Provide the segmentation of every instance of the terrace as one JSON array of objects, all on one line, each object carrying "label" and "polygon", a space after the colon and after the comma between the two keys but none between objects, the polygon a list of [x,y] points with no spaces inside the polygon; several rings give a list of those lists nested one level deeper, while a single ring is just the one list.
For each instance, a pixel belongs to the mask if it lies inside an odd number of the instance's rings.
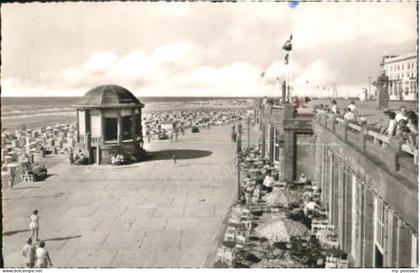
[{"label": "terrace", "polygon": [[338,136],[342,140],[350,144],[357,149],[368,156],[381,165],[389,172],[393,174],[399,174],[411,181],[417,181],[418,161],[418,148],[414,148],[405,143],[399,137],[389,137],[381,134],[372,129],[369,125],[361,125],[350,122],[333,114],[321,113],[317,113],[315,116],[314,122]]}]

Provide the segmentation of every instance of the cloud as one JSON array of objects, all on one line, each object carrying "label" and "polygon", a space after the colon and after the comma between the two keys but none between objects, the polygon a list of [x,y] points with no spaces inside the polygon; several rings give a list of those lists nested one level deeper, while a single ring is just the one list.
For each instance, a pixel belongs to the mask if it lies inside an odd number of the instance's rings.
[{"label": "cloud", "polygon": [[[66,90],[76,90],[82,94],[94,86],[107,83],[119,84],[141,95],[257,95],[279,94],[276,77],[283,80],[287,75],[283,59],[285,52],[280,49],[292,31],[293,35],[293,53],[289,67],[288,77],[295,79],[295,92],[317,92],[307,86],[306,81],[322,86],[336,83],[352,90],[351,86],[367,85],[367,76],[375,77],[383,50],[396,55],[414,50],[416,43],[416,11],[414,2],[376,2],[368,3],[302,2],[295,9],[291,9],[286,2],[263,2],[259,3],[243,2],[212,5],[205,3],[168,3],[161,5],[154,3],[137,3],[133,5],[114,2],[98,6],[84,3],[9,5],[2,6],[3,23],[2,32],[2,80],[3,94],[12,94],[10,87],[26,95],[42,93],[49,95],[62,94]],[[266,72],[265,86],[260,77],[262,70]]]},{"label": "cloud", "polygon": [[115,52],[109,51],[105,51],[107,52],[94,53],[83,67],[84,70],[94,73],[103,71],[110,67],[117,59],[117,55]]},{"label": "cloud", "polygon": [[166,63],[179,61],[185,58],[190,53],[192,49],[192,45],[188,42],[183,41],[181,42],[177,42],[173,44],[163,46],[158,48],[151,54],[150,59],[152,62],[161,63]]}]

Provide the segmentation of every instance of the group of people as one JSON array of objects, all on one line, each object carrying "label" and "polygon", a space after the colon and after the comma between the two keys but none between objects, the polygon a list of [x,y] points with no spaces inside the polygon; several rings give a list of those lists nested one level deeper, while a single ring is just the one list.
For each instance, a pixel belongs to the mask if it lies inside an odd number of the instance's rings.
[{"label": "group of people", "polygon": [[241,187],[241,193],[245,199],[245,201],[248,206],[253,204],[255,201],[260,203],[263,193],[267,193],[271,192],[276,181],[272,173],[273,166],[265,160],[263,160],[263,166],[256,164],[253,165],[252,169],[249,170],[242,182]]},{"label": "group of people", "polygon": [[129,154],[125,154],[119,153],[117,154],[115,154],[111,155],[111,164],[114,165],[120,165],[129,164],[137,161],[135,157]]},{"label": "group of people", "polygon": [[[47,176],[48,171],[45,165],[41,165],[38,163],[32,163],[28,161],[24,166],[23,173],[24,171],[24,176],[27,175],[25,174],[32,176],[33,182],[37,181],[41,181],[45,179]],[[24,181],[26,178],[24,177]]]},{"label": "group of people", "polygon": [[[418,147],[418,114],[414,111],[408,110],[406,106],[401,106],[398,111],[388,110],[384,112],[388,120],[383,124],[375,123],[380,133],[389,137],[397,137],[414,149]],[[343,113],[340,112],[336,100],[331,100],[331,106],[321,104],[316,111],[320,112],[333,113],[342,116],[344,120],[359,122],[360,117],[357,106],[356,106],[354,100],[345,108]]]},{"label": "group of people", "polygon": [[332,100],[331,102],[331,106],[320,104],[320,105],[317,110],[318,112],[331,113],[338,115],[341,115],[345,120],[352,121],[357,121],[359,114],[358,109],[354,101],[351,101],[349,105],[348,106],[344,108],[343,112],[341,112],[337,104],[337,100]]},{"label": "group of people", "polygon": [[388,110],[383,113],[388,117],[388,122],[381,127],[380,132],[381,133],[389,137],[394,136],[398,137],[404,142],[413,148],[418,148],[418,114],[411,110],[409,112],[405,106],[401,106],[398,113],[391,110]]},{"label": "group of people", "polygon": [[77,151],[79,152],[74,153],[73,149],[70,149],[69,154],[69,160],[71,165],[75,164],[78,165],[84,165],[88,164],[88,158],[82,150]]},{"label": "group of people", "polygon": [[27,239],[26,243],[23,247],[22,254],[25,259],[25,265],[27,268],[31,268],[35,267],[40,268],[45,268],[49,266],[52,266],[52,262],[48,252],[45,248],[45,242],[39,240],[39,221],[38,210],[34,210],[30,217],[30,221],[29,228],[31,233],[29,238]]},{"label": "group of people", "polygon": [[111,164],[114,165],[121,165],[125,164],[125,160],[123,155],[121,154],[117,154],[115,155],[111,155]]},{"label": "group of people", "polygon": [[[244,110],[238,110],[236,111],[186,111],[178,112],[180,111],[164,112],[155,112],[147,113],[144,118],[145,135],[149,143],[155,137],[161,139],[165,139],[169,138],[173,141],[177,141],[177,139],[180,134],[184,135],[186,129],[191,129],[192,132],[198,132],[200,127],[209,129],[213,125],[220,125],[235,122],[245,117],[246,113]],[[158,137],[163,135],[166,137],[160,138]]]}]

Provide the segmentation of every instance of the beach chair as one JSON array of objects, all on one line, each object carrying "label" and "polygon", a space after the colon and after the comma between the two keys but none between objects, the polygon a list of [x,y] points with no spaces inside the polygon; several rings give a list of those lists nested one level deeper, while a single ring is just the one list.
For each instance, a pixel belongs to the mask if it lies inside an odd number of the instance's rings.
[{"label": "beach chair", "polygon": [[230,217],[228,221],[229,224],[239,224],[241,223],[240,216],[239,216],[234,215]]},{"label": "beach chair", "polygon": [[312,224],[317,224],[328,225],[328,220],[324,219],[323,220],[313,219],[312,222]]},{"label": "beach chair", "polygon": [[337,267],[340,268],[348,268],[348,260],[346,259],[339,259],[338,262]]},{"label": "beach chair", "polygon": [[236,237],[237,243],[244,245],[243,244],[245,243],[246,237],[242,234],[241,234]]},{"label": "beach chair", "polygon": [[277,182],[276,185],[280,190],[286,190],[287,186],[287,183],[283,182]]},{"label": "beach chair", "polygon": [[236,230],[234,227],[228,227],[225,233],[224,240],[227,241],[233,241],[235,240]]},{"label": "beach chair", "polygon": [[221,247],[217,249],[216,257],[216,261],[224,262],[225,258],[225,248]]},{"label": "beach chair", "polygon": [[321,230],[328,230],[330,234],[331,232],[332,234],[334,233],[336,229],[334,225],[322,224],[312,224],[311,227],[311,232],[314,234]]},{"label": "beach chair", "polygon": [[326,257],[325,268],[337,268],[337,258],[336,258],[332,256],[328,256]]}]

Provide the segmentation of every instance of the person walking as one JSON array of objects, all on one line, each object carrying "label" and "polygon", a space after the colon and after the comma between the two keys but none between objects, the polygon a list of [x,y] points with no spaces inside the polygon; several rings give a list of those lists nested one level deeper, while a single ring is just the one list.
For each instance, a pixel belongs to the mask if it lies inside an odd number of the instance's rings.
[{"label": "person walking", "polygon": [[74,163],[74,153],[72,148],[70,148],[69,155],[70,166],[71,165],[75,164]]},{"label": "person walking", "polygon": [[232,131],[231,136],[232,142],[236,142],[236,139],[237,135],[235,131]]},{"label": "person walking", "polygon": [[173,163],[176,164],[176,159],[177,159],[175,154],[172,155]]},{"label": "person walking", "polygon": [[33,268],[35,264],[35,247],[36,246],[32,245],[32,239],[30,238],[28,238],[25,245],[24,245],[22,250],[22,254],[25,258],[26,262],[25,266],[28,268]]},{"label": "person walking", "polygon": [[31,232],[30,237],[32,240],[34,235],[35,235],[35,240],[38,241],[39,241],[39,221],[38,210],[34,210],[31,216],[30,217],[31,221],[29,225],[29,228]]},{"label": "person walking", "polygon": [[256,174],[256,188],[257,192],[256,196],[257,198],[257,202],[259,202],[261,201],[264,179],[265,178],[261,171],[258,171]]},{"label": "person walking", "polygon": [[49,263],[50,266],[53,266],[48,252],[45,248],[45,242],[41,241],[39,244],[38,248],[36,250],[35,255],[36,259],[35,262],[35,266],[38,268],[47,268]]}]

